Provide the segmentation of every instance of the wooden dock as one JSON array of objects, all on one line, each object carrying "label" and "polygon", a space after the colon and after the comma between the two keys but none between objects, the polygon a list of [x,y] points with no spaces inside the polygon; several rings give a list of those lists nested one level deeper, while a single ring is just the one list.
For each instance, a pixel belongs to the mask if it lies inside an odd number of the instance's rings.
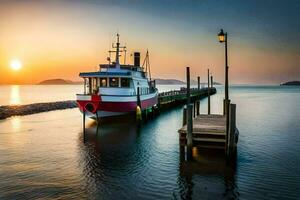
[{"label": "wooden dock", "polygon": [[200,101],[195,102],[192,98],[192,90],[190,90],[190,71],[189,67],[186,68],[187,82],[187,98],[186,105],[183,110],[183,126],[178,130],[179,136],[180,155],[180,159],[193,160],[193,148],[218,149],[223,151],[225,156],[229,158],[236,152],[236,145],[238,141],[238,137],[239,133],[236,124],[236,104],[231,104],[229,99],[225,98],[223,104],[223,114],[211,114],[210,109],[210,97],[213,80],[212,75],[210,78],[210,73],[208,68],[208,110],[207,114],[200,114]]},{"label": "wooden dock", "polygon": [[186,108],[184,108],[183,115],[183,127],[178,130],[179,136],[180,153],[183,154],[185,151],[185,146],[189,152],[189,148],[195,147],[199,148],[212,149],[216,149],[223,150],[226,156],[232,155],[236,150],[236,144],[237,146],[239,132],[236,126],[236,104],[229,104],[229,121],[228,132],[226,129],[226,115],[221,115],[213,114],[207,115],[203,114],[199,115],[192,119],[192,132],[190,137],[188,131],[187,117],[185,117],[187,114]]},{"label": "wooden dock", "polygon": [[[182,105],[186,103],[187,97],[187,92],[186,88],[182,88],[179,90],[174,90],[166,92],[159,93],[158,100],[158,105],[160,110],[164,110],[170,108],[172,108],[177,105]],[[197,89],[199,88],[191,88],[190,91],[190,98],[192,102],[197,102],[195,101],[199,100],[209,96],[207,95],[212,95],[216,93],[217,91],[215,87],[209,87],[211,88],[204,87],[206,88]]]},{"label": "wooden dock", "polygon": [[[226,121],[225,116],[221,115],[200,115],[193,119],[193,146],[201,147],[202,148],[206,148],[225,149],[226,139]],[[177,132],[179,132],[180,144],[181,146],[185,146],[187,144],[187,140],[186,136],[187,132],[187,125],[185,125]]]}]

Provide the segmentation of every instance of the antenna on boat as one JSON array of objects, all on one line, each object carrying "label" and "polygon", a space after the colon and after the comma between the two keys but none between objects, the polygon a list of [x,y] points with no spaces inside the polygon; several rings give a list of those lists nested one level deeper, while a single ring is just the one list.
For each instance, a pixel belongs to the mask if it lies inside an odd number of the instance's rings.
[{"label": "antenna on boat", "polygon": [[111,63],[111,52],[112,52],[109,46],[109,50],[108,53],[109,51],[109,56],[107,58],[108,63],[109,61],[109,66]]},{"label": "antenna on boat", "polygon": [[126,46],[126,42],[125,45],[123,49],[124,49],[124,66],[126,63],[126,53],[127,51]]},{"label": "antenna on boat", "polygon": [[[119,33],[117,33],[117,42],[115,46],[113,42],[112,47],[113,48],[117,49],[113,51],[109,51],[109,53],[113,53],[114,52],[116,53],[115,64],[116,68],[120,68],[120,62],[119,57],[121,56],[120,53],[121,52],[125,51],[123,52],[125,52],[125,57],[126,55],[126,46],[120,46]],[[126,57],[124,60],[125,63],[126,59]],[[124,49],[122,50],[119,49]]]},{"label": "antenna on boat", "polygon": [[150,82],[151,80],[151,73],[150,66],[149,53],[147,48],[147,59],[148,63],[147,67],[148,65],[149,74]]}]

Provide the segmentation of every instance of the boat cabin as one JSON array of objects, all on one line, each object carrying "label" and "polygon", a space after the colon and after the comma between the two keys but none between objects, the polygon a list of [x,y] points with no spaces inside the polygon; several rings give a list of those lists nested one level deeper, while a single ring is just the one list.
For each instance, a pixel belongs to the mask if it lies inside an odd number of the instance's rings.
[{"label": "boat cabin", "polygon": [[[140,94],[149,94],[154,91],[155,85],[152,85],[150,80],[148,83],[148,78],[147,69],[149,69],[149,75],[150,73],[149,58],[148,51],[144,63],[141,67],[140,62],[140,52],[134,52],[134,65],[129,65],[125,63],[126,57],[126,47],[121,47],[119,41],[119,35],[117,35],[116,51],[109,51],[109,53],[114,52],[116,53],[116,57],[115,62],[110,62],[110,55],[108,58],[109,64],[99,64],[99,71],[93,72],[83,72],[78,75],[84,79],[84,95],[115,95],[119,96],[130,95],[137,95],[137,88],[139,88]],[[119,56],[120,58],[120,52],[125,52],[124,64],[120,64]],[[146,62],[145,68],[143,67]]]}]

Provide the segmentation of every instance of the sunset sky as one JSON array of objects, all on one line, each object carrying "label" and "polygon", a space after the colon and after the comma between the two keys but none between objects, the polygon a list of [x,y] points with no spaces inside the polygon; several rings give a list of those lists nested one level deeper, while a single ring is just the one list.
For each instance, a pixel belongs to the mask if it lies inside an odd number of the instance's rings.
[{"label": "sunset sky", "polygon": [[[216,81],[223,82],[224,72],[224,45],[218,42],[217,35],[221,27],[228,32],[230,82],[236,84],[250,83],[261,84],[275,84],[290,80],[300,80],[300,0],[277,0],[230,0],[226,1],[216,0],[123,0],[84,1],[74,0],[43,0],[39,1],[21,0],[0,0],[0,84],[32,84],[46,79],[59,78],[74,80],[79,80],[78,73],[84,71],[93,71],[99,63],[106,63],[107,52],[118,31],[121,36],[121,42],[126,43],[129,53],[136,51],[141,51],[143,56],[149,48],[152,76],[160,78],[173,78],[184,80],[186,65],[191,67],[192,78],[199,76],[205,77],[208,66],[213,73]],[[19,60],[23,67],[19,70],[12,70],[11,65],[12,60]],[[128,60],[133,60],[128,56]]]}]

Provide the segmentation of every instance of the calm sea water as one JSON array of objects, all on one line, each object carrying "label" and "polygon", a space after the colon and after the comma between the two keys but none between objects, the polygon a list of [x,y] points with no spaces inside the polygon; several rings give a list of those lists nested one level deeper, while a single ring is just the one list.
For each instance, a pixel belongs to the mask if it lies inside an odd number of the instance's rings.
[{"label": "calm sea water", "polygon": [[[91,121],[87,122],[87,133],[84,141],[82,130],[82,117],[77,109],[62,110],[19,117],[14,117],[0,121],[0,199],[78,199],[82,198],[97,199],[300,199],[300,88],[294,87],[264,86],[235,86],[230,88],[230,97],[237,106],[237,123],[240,133],[236,162],[229,165],[219,156],[211,152],[205,152],[194,151],[195,161],[188,163],[180,163],[179,158],[178,136],[177,131],[181,124],[182,108],[176,108],[164,113],[139,127],[130,122],[119,121],[112,124],[101,124],[97,133],[95,124]],[[81,86],[0,86],[0,105],[28,103],[74,99],[74,94],[82,90]],[[212,113],[220,113],[222,109],[223,88],[219,87],[217,94],[212,97]],[[207,102],[205,98],[201,102],[201,112],[206,112]],[[175,88],[172,86],[163,86],[161,90]]]}]

